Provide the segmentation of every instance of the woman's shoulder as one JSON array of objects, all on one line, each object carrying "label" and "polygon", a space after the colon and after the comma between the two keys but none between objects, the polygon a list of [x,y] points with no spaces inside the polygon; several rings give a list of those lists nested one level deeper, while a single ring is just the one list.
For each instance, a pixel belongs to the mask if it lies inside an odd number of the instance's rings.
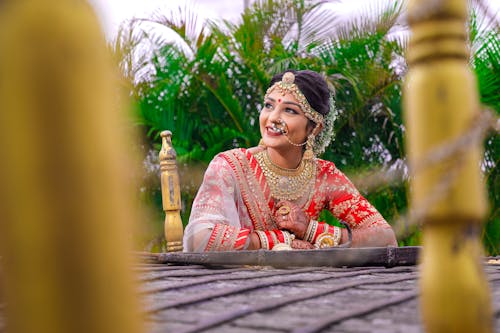
[{"label": "woman's shoulder", "polygon": [[226,161],[231,159],[235,157],[241,157],[246,155],[247,153],[247,149],[243,148],[235,148],[233,149],[232,149],[220,152],[216,155],[214,157],[212,161],[213,162],[219,160],[224,160]]},{"label": "woman's shoulder", "polygon": [[258,147],[254,147],[250,148],[236,148],[220,152],[211,160],[210,165],[214,165],[221,166],[219,165],[230,166],[236,164],[241,164],[246,162],[244,161],[250,160],[252,155],[256,154],[262,148]]},{"label": "woman's shoulder", "polygon": [[316,161],[320,172],[322,173],[326,173],[333,174],[339,171],[336,166],[334,162],[318,158],[316,158]]},{"label": "woman's shoulder", "polygon": [[224,158],[236,156],[238,157],[241,156],[247,156],[254,155],[263,150],[263,148],[258,146],[254,147],[248,148],[236,148],[218,153],[214,158]]},{"label": "woman's shoulder", "polygon": [[346,175],[339,169],[337,167],[334,162],[317,158],[316,161],[317,161],[318,169],[318,177],[327,177],[332,180],[335,179],[347,179]]}]

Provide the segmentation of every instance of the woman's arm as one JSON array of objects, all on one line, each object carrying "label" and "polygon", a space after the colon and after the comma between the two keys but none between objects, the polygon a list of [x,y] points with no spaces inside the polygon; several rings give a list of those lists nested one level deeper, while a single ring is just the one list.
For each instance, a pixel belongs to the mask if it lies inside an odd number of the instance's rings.
[{"label": "woman's arm", "polygon": [[216,156],[209,165],[205,173],[203,181],[193,203],[189,222],[184,232],[184,250],[190,252],[216,251],[231,250],[240,250],[249,246],[248,238],[251,230],[240,225],[240,217],[238,212],[235,193],[237,190],[233,173],[231,168],[223,157]]},{"label": "woman's arm", "polygon": [[[378,247],[393,246],[397,246],[397,242],[393,231],[390,226],[387,228],[382,228],[378,227],[374,228],[359,228],[355,229],[352,233],[352,247]],[[347,229],[343,228],[341,230],[341,237],[340,244],[345,244],[348,240],[348,234]]]},{"label": "woman's arm", "polygon": [[[350,227],[352,231],[352,247],[364,247],[397,246],[396,237],[391,227],[378,211],[359,192],[343,173],[336,169],[331,180],[334,184],[329,203],[329,209],[335,217],[347,223]],[[342,229],[341,244],[347,242],[348,238],[346,229]]]}]

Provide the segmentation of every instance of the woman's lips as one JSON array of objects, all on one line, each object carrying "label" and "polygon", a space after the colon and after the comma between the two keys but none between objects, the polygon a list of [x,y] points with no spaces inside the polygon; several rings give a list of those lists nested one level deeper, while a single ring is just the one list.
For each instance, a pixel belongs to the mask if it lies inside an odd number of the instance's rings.
[{"label": "woman's lips", "polygon": [[280,129],[276,127],[266,126],[266,131],[267,135],[272,136],[279,136],[283,135],[283,131]]}]

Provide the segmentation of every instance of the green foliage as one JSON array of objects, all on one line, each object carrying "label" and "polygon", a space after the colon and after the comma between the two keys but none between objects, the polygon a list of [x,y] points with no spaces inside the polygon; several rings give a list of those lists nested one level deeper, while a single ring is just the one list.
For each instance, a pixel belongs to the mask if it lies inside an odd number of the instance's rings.
[{"label": "green foliage", "polygon": [[[169,129],[174,133],[173,142],[181,165],[197,163],[205,166],[218,152],[236,147],[255,145],[260,138],[258,126],[258,114],[267,85],[272,75],[289,68],[314,70],[323,74],[335,94],[336,106],[341,111],[335,127],[336,139],[321,157],[333,161],[346,173],[355,174],[376,168],[388,170],[396,168],[405,169],[404,132],[401,103],[402,80],[406,70],[404,58],[406,39],[394,37],[402,9],[402,0],[368,6],[366,17],[346,19],[326,7],[324,1],[286,0],[258,1],[243,13],[238,23],[228,21],[199,23],[195,12],[189,6],[168,16],[157,16],[147,20],[138,20],[123,28],[114,49],[122,52],[122,69],[133,84],[131,95],[136,106],[136,123],[143,128],[146,138],[146,149],[156,148],[160,130]],[[497,30],[479,30],[475,16],[471,16],[471,43],[474,51],[471,64],[477,74],[482,102],[498,113],[500,109],[500,44]],[[500,233],[498,229],[499,211],[499,168],[500,140],[497,134],[486,139],[486,156],[484,166],[491,202],[492,212],[484,231],[484,242],[489,253],[497,255]],[[402,180],[376,189],[360,189],[363,193],[389,221],[395,221],[405,214],[407,207],[407,181]],[[419,228],[411,227],[404,238],[399,239],[401,245],[414,245],[420,242]],[[145,24],[151,24],[174,33],[176,37],[166,41],[145,28]],[[183,195],[184,201],[183,219],[186,223],[195,190]],[[148,56],[137,56],[143,44],[148,43],[153,52]],[[151,201],[157,201],[158,189],[147,192]],[[139,59],[138,64],[130,63],[134,56]],[[325,215],[325,219],[335,224],[331,218]]]},{"label": "green foliage", "polygon": [[[475,11],[471,13],[469,28],[469,33],[472,52],[471,65],[476,75],[479,88],[479,93],[481,102],[484,106],[492,111],[497,117],[500,116],[500,27],[499,22],[491,21],[487,23],[486,18],[479,18]],[[488,193],[490,206],[490,213],[482,233],[483,242],[487,253],[494,255],[500,255],[500,170],[499,166],[500,160],[500,134],[492,132],[486,137],[484,145],[485,149],[484,160],[482,166],[484,170]]]}]

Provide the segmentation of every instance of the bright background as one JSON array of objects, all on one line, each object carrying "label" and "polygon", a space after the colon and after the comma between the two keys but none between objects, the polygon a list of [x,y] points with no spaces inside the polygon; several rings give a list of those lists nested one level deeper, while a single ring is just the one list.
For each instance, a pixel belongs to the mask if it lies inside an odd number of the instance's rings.
[{"label": "bright background", "polygon": [[244,7],[244,0],[199,0],[195,1],[189,0],[88,0],[94,7],[101,20],[103,28],[108,39],[112,39],[116,33],[120,23],[133,17],[148,17],[152,14],[159,11],[165,14],[187,4],[194,5],[199,8],[196,12],[202,14],[199,19],[204,19],[208,18],[215,19],[225,19],[234,20],[238,18]]},{"label": "bright background", "polygon": [[[94,7],[101,20],[104,31],[108,40],[113,39],[121,23],[126,20],[135,17],[148,17],[152,14],[158,11],[165,14],[187,4],[194,5],[200,9],[196,11],[200,19],[219,19],[236,20],[243,10],[245,1],[252,4],[254,0],[149,0],[88,0]],[[340,14],[351,15],[361,8],[366,8],[365,4],[369,2],[376,3],[384,2],[384,0],[337,0],[331,2],[331,7]],[[481,0],[486,6],[490,7],[497,16],[500,17],[500,0]]]}]

